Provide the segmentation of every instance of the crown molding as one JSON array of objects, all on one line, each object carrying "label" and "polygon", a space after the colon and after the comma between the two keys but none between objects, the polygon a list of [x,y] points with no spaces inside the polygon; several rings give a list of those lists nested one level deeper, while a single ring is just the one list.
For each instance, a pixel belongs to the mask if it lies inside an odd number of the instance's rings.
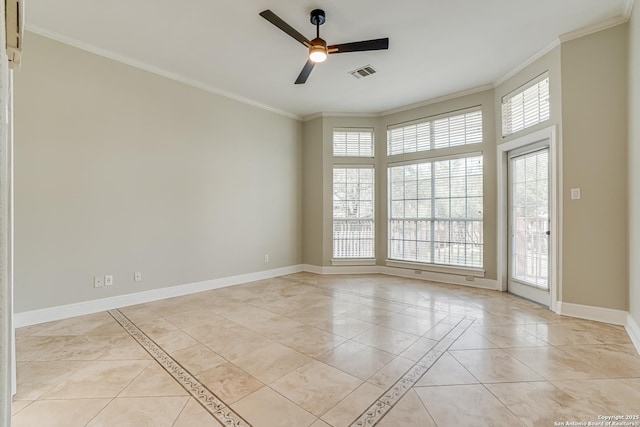
[{"label": "crown molding", "polygon": [[85,42],[50,31],[38,26],[27,23],[26,30],[39,35],[83,50],[160,76],[218,95],[248,105],[273,113],[297,120],[302,120],[301,116],[261,103],[252,100],[187,77],[180,74],[170,72],[160,68],[96,46]]},{"label": "crown molding", "polygon": [[318,112],[308,116],[303,117],[303,121],[306,122],[313,120],[317,118],[323,117],[323,113],[322,112]]},{"label": "crown molding", "polygon": [[315,113],[309,116],[306,116],[301,119],[305,122],[321,117],[328,117],[326,118],[335,117],[341,117],[364,118],[375,118],[380,117],[380,113],[359,113],[337,112],[318,112],[320,113]]},{"label": "crown molding", "polygon": [[483,85],[461,91],[420,102],[404,106],[394,109],[383,111],[377,115],[381,117],[410,110],[446,101],[453,99],[478,93],[493,89],[494,87],[491,83]]},{"label": "crown molding", "polygon": [[303,118],[305,122],[313,120],[320,117],[341,117],[364,118],[378,118],[401,112],[407,111],[445,101],[458,98],[493,89],[495,85],[489,84],[484,85],[446,95],[444,96],[433,98],[417,103],[411,104],[394,109],[384,111],[377,113],[359,113],[337,112],[330,113],[326,112],[321,112],[310,115]]},{"label": "crown molding", "polygon": [[626,16],[628,20],[629,19],[632,13],[634,6],[634,4],[635,0],[626,0],[625,3],[623,12],[623,16]]},{"label": "crown molding", "polygon": [[634,0],[626,0],[624,8],[623,15],[601,21],[565,34],[561,35],[546,46],[493,83],[494,88],[500,85],[530,65],[534,62],[560,45],[565,42],[589,35],[627,22],[633,9]]},{"label": "crown molding", "polygon": [[543,56],[550,52],[561,44],[559,39],[556,39],[550,43],[542,49],[536,53],[494,82],[493,85],[494,88],[499,86],[527,67],[539,59]]},{"label": "crown molding", "polygon": [[[622,24],[628,21],[631,10],[629,8],[629,15],[622,15],[604,20],[593,24],[559,36],[559,40],[563,43],[579,38]],[[626,5],[624,13],[627,13]],[[633,0],[630,1],[633,3]]]}]

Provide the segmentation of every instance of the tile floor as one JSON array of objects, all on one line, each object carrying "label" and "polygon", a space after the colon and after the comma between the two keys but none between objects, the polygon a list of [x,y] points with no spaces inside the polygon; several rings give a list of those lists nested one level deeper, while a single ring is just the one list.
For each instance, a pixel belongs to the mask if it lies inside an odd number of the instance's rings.
[{"label": "tile floor", "polygon": [[640,415],[640,358],[622,327],[557,316],[544,308],[510,295],[497,292],[380,275],[326,276],[303,273],[24,328],[17,330],[18,385],[13,404],[13,426],[136,426],[201,427],[227,425],[263,427],[344,426],[555,426],[554,422],[597,421],[599,415]]}]

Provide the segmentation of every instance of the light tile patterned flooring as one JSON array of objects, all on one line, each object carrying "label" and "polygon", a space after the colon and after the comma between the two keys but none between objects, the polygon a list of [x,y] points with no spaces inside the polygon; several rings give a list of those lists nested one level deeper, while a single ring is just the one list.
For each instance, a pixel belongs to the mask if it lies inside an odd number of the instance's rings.
[{"label": "light tile patterned flooring", "polygon": [[597,421],[599,415],[640,415],[640,358],[622,327],[558,316],[543,308],[513,296],[497,292],[380,275],[325,276],[298,274],[18,329],[17,334],[18,383],[13,405],[13,426],[105,426],[202,427],[228,425],[263,427],[344,426],[553,426],[556,421]]}]

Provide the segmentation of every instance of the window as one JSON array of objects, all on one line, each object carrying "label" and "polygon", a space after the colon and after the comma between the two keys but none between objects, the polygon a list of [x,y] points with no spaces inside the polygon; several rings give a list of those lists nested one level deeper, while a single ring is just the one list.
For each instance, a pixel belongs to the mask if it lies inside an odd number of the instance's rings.
[{"label": "window", "polygon": [[436,161],[423,161],[419,163],[389,167],[389,258],[395,260],[476,268],[483,266],[483,158],[480,154],[470,157]]},{"label": "window", "polygon": [[423,119],[412,123],[389,127],[387,134],[388,148],[388,155],[394,155],[419,152],[482,142],[482,114],[480,109],[466,113],[428,120]]},{"label": "window", "polygon": [[503,97],[502,102],[502,135],[506,136],[547,120],[550,118],[549,87],[549,78],[546,72],[526,85],[524,89],[520,88],[516,92]]},{"label": "window", "polygon": [[333,258],[374,258],[374,237],[375,233],[374,216],[374,170],[372,165],[363,167],[334,167],[333,172]]},{"label": "window", "polygon": [[388,152],[390,156],[417,152],[402,162],[388,164],[388,256],[390,260],[456,267],[483,268],[483,153],[471,152],[443,157],[442,149],[483,143],[482,107],[475,107],[466,110],[388,127]]},{"label": "window", "polygon": [[374,146],[373,129],[334,129],[333,134],[333,157],[374,157]]}]

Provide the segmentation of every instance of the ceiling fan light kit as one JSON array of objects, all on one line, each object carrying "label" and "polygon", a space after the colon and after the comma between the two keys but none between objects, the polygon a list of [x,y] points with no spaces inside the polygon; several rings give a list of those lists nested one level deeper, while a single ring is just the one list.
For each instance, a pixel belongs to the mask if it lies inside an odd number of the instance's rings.
[{"label": "ceiling fan light kit", "polygon": [[326,16],[324,11],[320,9],[314,9],[310,14],[310,22],[316,26],[316,38],[310,41],[270,10],[266,10],[260,13],[262,17],[308,48],[309,52],[307,61],[294,84],[304,84],[316,63],[324,62],[329,54],[388,49],[389,39],[385,38],[354,42],[328,46],[325,40],[321,38],[319,33],[320,25],[324,24],[326,20]]},{"label": "ceiling fan light kit", "polygon": [[324,62],[328,55],[327,47],[325,41],[319,38],[317,38],[311,41],[311,46],[309,49],[309,59],[315,63]]}]

